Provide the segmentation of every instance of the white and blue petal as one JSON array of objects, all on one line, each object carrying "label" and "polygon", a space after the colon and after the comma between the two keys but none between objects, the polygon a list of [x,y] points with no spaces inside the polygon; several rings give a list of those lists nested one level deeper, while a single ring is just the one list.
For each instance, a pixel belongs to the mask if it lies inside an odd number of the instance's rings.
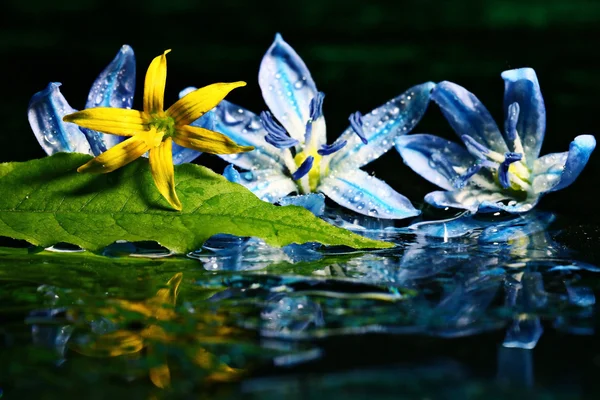
[{"label": "white and blue petal", "polygon": [[214,110],[214,126],[212,130],[222,133],[238,144],[244,146],[254,146],[255,150],[249,152],[237,154],[220,154],[219,157],[241,168],[249,170],[262,169],[276,169],[282,171],[287,171],[287,168],[293,167],[295,170],[295,164],[289,151],[278,149],[265,141],[265,137],[267,133],[263,126],[259,117],[252,112],[227,101],[223,99]]},{"label": "white and blue petal", "polygon": [[[303,61],[290,45],[285,42],[279,33],[273,43],[267,51],[262,60],[260,67],[258,80],[265,102],[272,113],[288,132],[291,137],[299,141],[303,141],[307,123],[310,117],[310,101],[318,97],[318,91],[308,69]],[[313,126],[313,135],[324,136],[324,119],[319,117],[319,126]],[[324,143],[324,138],[317,139],[320,144]]]},{"label": "white and blue petal", "polygon": [[45,89],[33,95],[28,106],[28,119],[31,127],[37,139],[41,146],[49,156],[58,152],[77,152],[91,155],[92,153],[90,146],[86,137],[76,124],[63,122],[63,117],[76,111],[68,103],[62,94],[59,89],[60,83],[52,82]]},{"label": "white and blue petal", "polygon": [[393,190],[389,185],[359,169],[353,169],[348,171],[336,172],[324,178],[317,189],[337,203],[358,213],[384,219],[401,219],[415,216],[420,214],[419,210],[415,209],[407,198]]},{"label": "white and blue petal", "polygon": [[395,141],[395,146],[403,159],[404,163],[424,178],[436,185],[447,190],[454,190],[458,180],[475,162],[474,158],[464,147],[452,142],[433,135],[423,134],[416,134],[397,137]]},{"label": "white and blue petal", "polygon": [[281,206],[293,205],[302,207],[306,209],[312,213],[317,216],[323,215],[325,208],[325,195],[318,193],[310,193],[305,195],[290,196],[286,196],[280,199],[278,202]]},{"label": "white and blue petal", "polygon": [[544,137],[546,125],[546,114],[544,102],[536,74],[534,70],[530,68],[523,68],[504,71],[501,75],[505,83],[504,106],[507,124],[509,121],[509,108],[511,104],[516,103],[519,105],[519,117],[516,125],[516,129],[524,149],[526,161],[530,164],[539,155]]},{"label": "white and blue petal", "polygon": [[260,170],[243,172],[239,173],[239,183],[251,191],[262,200],[270,202],[277,202],[283,197],[293,192],[297,192],[297,187],[294,181],[285,175],[280,170],[274,169]]},{"label": "white and blue petal", "polygon": [[466,135],[474,139],[488,149],[501,153],[507,152],[508,148],[502,135],[489,112],[476,96],[471,93],[464,88],[452,82],[445,81],[437,84],[431,95],[431,99],[438,104],[443,114],[453,129],[461,138]]},{"label": "white and blue petal", "polygon": [[541,193],[563,189],[573,183],[582,171],[588,161],[593,150],[595,149],[596,143],[594,136],[590,135],[579,135],[571,143],[568,152],[548,154],[535,160],[533,168],[533,188],[536,193]]},{"label": "white and blue petal", "polygon": [[437,191],[429,193],[425,196],[425,201],[434,206],[440,208],[450,207],[454,208],[465,209],[475,213],[479,210],[480,205],[485,202],[495,203],[507,199],[506,195],[499,192],[488,189],[469,186],[465,187],[465,188],[452,191]]},{"label": "white and blue petal", "polygon": [[347,140],[347,145],[331,157],[329,165],[331,169],[358,168],[367,164],[378,158],[389,150],[394,144],[394,139],[411,131],[423,116],[429,103],[431,92],[435,85],[431,81],[412,87],[402,94],[370,112],[362,117],[362,130],[368,143],[364,144],[362,138],[356,134],[352,127],[347,128],[338,140]]},{"label": "white and blue petal", "polygon": [[[101,72],[92,85],[88,97],[85,108],[103,107],[124,108],[131,108],[132,106],[135,88],[136,70],[136,64],[133,49],[127,45],[124,44],[110,64]],[[108,149],[119,143],[124,139],[121,136],[104,134],[90,129],[81,128],[88,139],[91,149],[96,156],[104,152]]]}]

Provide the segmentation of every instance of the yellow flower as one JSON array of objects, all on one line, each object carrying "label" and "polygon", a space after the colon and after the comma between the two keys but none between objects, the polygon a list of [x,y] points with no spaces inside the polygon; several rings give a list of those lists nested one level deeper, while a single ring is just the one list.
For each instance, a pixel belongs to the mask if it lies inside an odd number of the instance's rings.
[{"label": "yellow flower", "polygon": [[246,82],[217,83],[198,89],[179,100],[165,111],[163,105],[166,76],[166,55],[171,50],[167,50],[151,62],[145,77],[143,111],[129,109],[100,107],[88,109],[67,115],[62,119],[66,122],[71,122],[83,127],[109,134],[131,137],[78,168],[78,172],[103,173],[111,172],[133,161],[149,151],[150,168],[156,187],[174,209],[181,210],[182,206],[175,191],[174,170],[172,159],[172,143],[198,151],[217,154],[230,154],[254,150],[252,146],[239,146],[223,134],[202,128],[188,125],[213,108],[232,90],[246,85]]}]

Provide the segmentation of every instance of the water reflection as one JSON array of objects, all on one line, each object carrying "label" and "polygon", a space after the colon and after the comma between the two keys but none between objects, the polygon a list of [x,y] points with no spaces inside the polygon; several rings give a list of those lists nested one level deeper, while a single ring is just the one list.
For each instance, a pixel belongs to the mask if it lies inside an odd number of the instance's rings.
[{"label": "water reflection", "polygon": [[[167,257],[147,259],[124,257],[90,257],[84,253],[40,253],[22,258],[28,269],[11,268],[0,268],[0,283],[22,280],[24,289],[37,282],[25,320],[30,343],[37,349],[45,349],[45,360],[64,373],[74,364],[101,380],[115,375],[132,382],[150,381],[157,387],[189,391],[190,381],[197,385],[237,381],[251,382],[249,393],[260,395],[264,381],[253,380],[259,370],[271,366],[278,371],[333,356],[323,343],[341,338],[355,338],[365,353],[341,347],[357,358],[365,357],[374,344],[364,339],[374,334],[422,340],[439,340],[435,354],[440,354],[459,339],[494,335],[495,384],[526,387],[535,386],[532,357],[538,342],[551,330],[571,335],[593,335],[596,297],[590,283],[596,286],[598,267],[573,259],[577,256],[556,238],[554,215],[540,212],[509,218],[497,216],[492,220],[464,215],[442,221],[415,224],[409,227],[380,226],[373,220],[361,226],[363,233],[376,237],[385,234],[399,245],[396,249],[362,253],[341,248],[326,249],[318,245],[293,245],[277,250],[255,239],[219,235],[186,258]],[[414,361],[398,374],[408,377],[406,370],[418,368],[424,376],[433,370],[441,377],[457,366],[447,368],[440,360],[415,367]],[[0,328],[0,349],[19,345],[13,329]],[[458,379],[471,379],[466,366]],[[486,345],[471,342],[479,352]],[[31,263],[31,257],[38,257],[39,263]]]}]

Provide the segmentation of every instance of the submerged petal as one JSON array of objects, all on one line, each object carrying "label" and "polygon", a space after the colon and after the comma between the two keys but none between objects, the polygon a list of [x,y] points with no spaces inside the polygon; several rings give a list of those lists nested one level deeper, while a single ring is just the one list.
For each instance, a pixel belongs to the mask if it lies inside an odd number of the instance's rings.
[{"label": "submerged petal", "polygon": [[441,208],[449,207],[469,210],[474,213],[478,211],[481,203],[488,201],[491,204],[507,199],[507,196],[499,192],[495,192],[487,189],[472,187],[474,186],[468,186],[464,188],[452,191],[437,191],[429,193],[425,196],[425,201],[430,204],[436,207]]},{"label": "submerged petal", "polygon": [[443,114],[459,137],[467,135],[474,139],[484,146],[494,151],[501,153],[507,152],[508,148],[501,133],[489,112],[476,96],[471,93],[464,88],[452,82],[445,81],[438,84],[433,91],[431,95],[431,99],[438,104]]},{"label": "submerged petal", "polygon": [[68,103],[59,90],[60,83],[50,83],[44,90],[34,94],[29,103],[28,108],[28,119],[31,127],[37,139],[41,146],[48,155],[51,155],[61,151],[68,152],[76,152],[88,154],[92,154],[89,143],[81,130],[74,124],[63,122],[63,117],[76,111]]},{"label": "submerged petal", "polygon": [[[262,59],[259,72],[259,83],[265,102],[273,114],[293,138],[302,141],[304,137],[307,122],[310,117],[310,104],[312,100],[318,97],[318,92],[315,84],[306,65],[292,47],[284,41],[280,34],[277,34],[275,40]],[[316,134],[314,126],[312,135]]]},{"label": "submerged petal", "polygon": [[163,54],[154,58],[149,67],[146,74],[144,88],[144,94],[143,103],[144,111],[150,114],[163,111],[164,103],[164,94],[166,83],[166,76],[167,70],[166,55],[172,50],[166,50]]},{"label": "submerged petal", "polygon": [[110,134],[125,136],[131,136],[147,130],[142,112],[136,110],[115,108],[108,108],[98,107],[100,108],[87,109],[70,114],[63,117],[63,121],[75,123],[81,127],[87,128]]},{"label": "submerged petal", "polygon": [[470,167],[475,163],[474,157],[461,146],[455,143],[436,136],[425,134],[416,134],[403,136],[396,138],[395,143],[396,148],[407,165],[420,175],[432,183],[444,189],[449,190],[455,189],[456,179]]},{"label": "submerged petal", "polygon": [[294,182],[280,171],[275,169],[268,169],[264,170],[250,171],[239,173],[240,181],[238,182],[254,193],[258,197],[262,200],[270,202],[275,202],[292,192],[296,192],[298,189]]},{"label": "submerged petal", "polygon": [[[129,45],[124,45],[120,50],[112,61],[99,75],[94,82],[89,93],[85,108],[103,107],[126,108],[132,108],[135,86],[136,73],[135,69],[136,65],[133,49]],[[82,130],[88,139],[94,155],[98,155],[113,146],[122,141],[122,138],[115,136],[107,136],[99,132],[84,128]]]},{"label": "submerged petal", "polygon": [[153,130],[140,133],[120,143],[78,168],[78,172],[99,173],[108,173],[128,164],[141,156],[152,148],[160,144],[162,135]]},{"label": "submerged petal", "polygon": [[224,134],[240,145],[255,147],[255,150],[245,153],[229,155],[218,155],[225,160],[237,166],[248,170],[263,169],[275,169],[284,170],[288,166],[296,166],[288,150],[282,151],[273,147],[265,142],[265,137],[267,133],[263,126],[259,117],[252,112],[227,101],[223,100],[215,109],[215,125],[214,130]]},{"label": "submerged petal", "polygon": [[347,171],[331,174],[325,178],[317,189],[342,206],[350,209],[358,213],[384,219],[401,219],[415,216],[420,214],[419,210],[415,209],[407,198],[393,190],[389,185],[359,169],[355,169]]},{"label": "submerged petal", "polygon": [[[544,137],[546,125],[546,115],[544,102],[535,71],[530,68],[522,68],[504,71],[501,75],[505,83],[504,105],[505,111],[507,116],[509,115],[509,107],[514,103],[519,104],[519,116],[516,125],[516,130],[519,136],[525,152],[525,160],[531,165],[538,156],[541,148]],[[510,124],[510,119],[506,117],[506,123]]]},{"label": "submerged petal", "polygon": [[176,125],[187,125],[196,120],[219,104],[233,89],[246,86],[245,82],[240,81],[229,83],[216,83],[198,89],[185,95],[169,108],[166,112],[170,117],[174,118]]},{"label": "submerged petal", "polygon": [[171,206],[177,210],[181,210],[182,206],[179,200],[175,189],[174,168],[172,160],[172,139],[168,138],[158,146],[150,150],[149,159],[151,172],[156,186],[160,193],[168,202]]},{"label": "submerged petal", "polygon": [[560,190],[572,184],[577,178],[587,163],[593,150],[595,149],[596,143],[594,136],[590,135],[579,135],[571,143],[568,152],[549,154],[535,160],[533,171],[534,176],[533,181],[533,188],[536,193],[540,193]]},{"label": "submerged petal", "polygon": [[244,152],[253,150],[252,146],[240,146],[223,134],[199,127],[185,125],[181,126],[177,126],[173,139],[178,145],[201,152],[206,152],[214,154],[228,154]]},{"label": "submerged petal", "polygon": [[409,133],[421,119],[429,103],[431,91],[435,85],[430,81],[413,87],[394,99],[362,116],[362,131],[369,144],[364,144],[361,138],[357,135],[352,127],[347,128],[338,140],[347,140],[347,145],[330,158],[330,168],[343,170],[350,167],[357,168],[365,165],[378,158],[390,149],[394,144],[394,138]]}]

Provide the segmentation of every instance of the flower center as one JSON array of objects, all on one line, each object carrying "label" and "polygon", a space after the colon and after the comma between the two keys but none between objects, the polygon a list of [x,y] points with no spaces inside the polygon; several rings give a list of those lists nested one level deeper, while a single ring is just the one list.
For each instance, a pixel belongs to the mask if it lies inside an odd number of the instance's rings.
[{"label": "flower center", "polygon": [[173,137],[175,133],[175,121],[172,117],[168,116],[164,113],[155,113],[150,115],[150,120],[148,124],[149,128],[155,128],[159,132],[163,134],[163,140],[170,137]]},{"label": "flower center", "polygon": [[294,161],[297,167],[300,167],[306,160],[309,156],[313,156],[313,162],[311,167],[308,173],[308,191],[300,182],[299,186],[304,193],[315,192],[319,184],[321,173],[321,162],[322,156],[315,151],[301,151],[294,157]]}]

